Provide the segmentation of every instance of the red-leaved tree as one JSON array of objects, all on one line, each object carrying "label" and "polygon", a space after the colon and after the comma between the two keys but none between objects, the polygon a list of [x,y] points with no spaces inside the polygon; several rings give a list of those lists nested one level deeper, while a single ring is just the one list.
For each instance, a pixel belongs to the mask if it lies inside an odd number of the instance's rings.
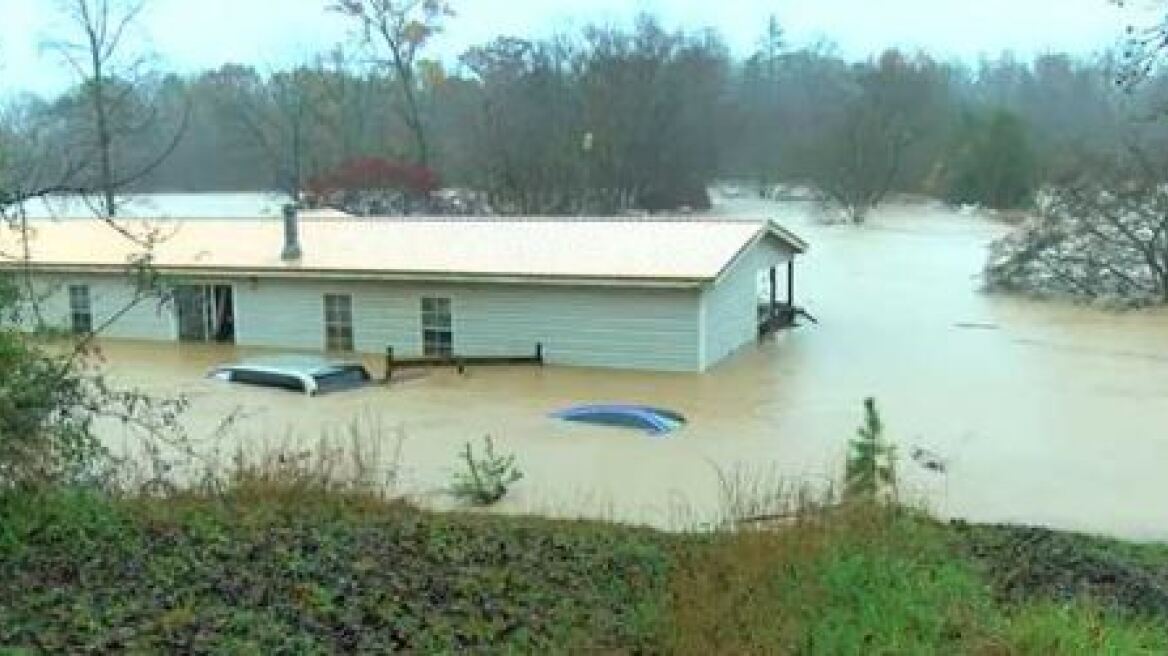
[{"label": "red-leaved tree", "polygon": [[309,189],[316,195],[326,197],[336,193],[399,191],[416,197],[428,195],[439,187],[439,177],[435,172],[427,167],[392,161],[376,157],[362,157],[348,160],[333,170],[314,177],[309,182]]}]

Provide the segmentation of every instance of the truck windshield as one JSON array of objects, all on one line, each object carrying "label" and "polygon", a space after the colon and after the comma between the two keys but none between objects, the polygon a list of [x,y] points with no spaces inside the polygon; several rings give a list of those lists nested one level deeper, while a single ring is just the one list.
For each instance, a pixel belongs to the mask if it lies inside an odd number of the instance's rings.
[{"label": "truck windshield", "polygon": [[313,378],[317,385],[317,393],[324,393],[358,387],[367,383],[370,379],[368,372],[359,364],[333,367],[314,373]]}]

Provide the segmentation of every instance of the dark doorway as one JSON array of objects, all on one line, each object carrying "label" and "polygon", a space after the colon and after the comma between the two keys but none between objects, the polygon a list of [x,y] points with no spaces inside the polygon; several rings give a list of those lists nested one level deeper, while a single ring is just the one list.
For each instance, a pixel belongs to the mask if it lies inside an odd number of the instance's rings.
[{"label": "dark doorway", "polygon": [[212,294],[214,299],[213,336],[215,341],[222,343],[235,343],[233,288],[229,285],[217,285],[212,288]]},{"label": "dark doorway", "polygon": [[179,341],[235,343],[233,288],[229,285],[183,285],[175,288],[174,297],[178,327]]}]

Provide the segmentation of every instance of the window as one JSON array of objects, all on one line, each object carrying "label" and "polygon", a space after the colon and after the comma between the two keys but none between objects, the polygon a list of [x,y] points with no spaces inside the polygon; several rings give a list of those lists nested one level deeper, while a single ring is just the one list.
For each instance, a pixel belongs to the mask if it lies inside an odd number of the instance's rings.
[{"label": "window", "polygon": [[72,333],[77,334],[87,334],[93,331],[93,322],[92,309],[89,285],[70,285],[68,289]]},{"label": "window", "polygon": [[449,298],[434,298],[428,297],[421,300],[423,354],[427,356],[440,357],[451,357],[453,353],[451,302]]},{"label": "window", "polygon": [[244,384],[284,389],[303,393],[305,390],[304,381],[295,376],[277,373],[248,370],[235,370],[230,373],[230,381]]},{"label": "window", "polygon": [[313,374],[313,378],[316,383],[318,392],[322,393],[359,387],[369,381],[370,377],[366,369],[360,365],[346,365],[333,367],[325,371]]},{"label": "window", "polygon": [[354,350],[354,340],[352,306],[352,299],[351,295],[335,294],[325,294],[324,299],[325,347],[327,351],[341,351],[345,352]]}]

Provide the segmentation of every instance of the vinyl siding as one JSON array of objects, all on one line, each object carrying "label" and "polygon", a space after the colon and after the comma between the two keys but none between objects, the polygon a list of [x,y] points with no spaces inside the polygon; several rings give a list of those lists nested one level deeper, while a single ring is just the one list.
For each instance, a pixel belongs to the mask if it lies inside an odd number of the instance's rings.
[{"label": "vinyl siding", "polygon": [[[702,370],[710,368],[744,345],[757,339],[758,329],[757,307],[760,296],[759,282],[761,274],[772,266],[779,266],[779,286],[784,286],[785,266],[792,256],[775,238],[765,238],[745,249],[717,281],[703,291],[701,303],[701,334]],[[784,290],[780,288],[779,297],[783,301]]]},{"label": "vinyl siding", "polygon": [[[173,340],[176,334],[172,308],[162,305],[159,298],[144,298],[126,309],[135,299],[135,290],[126,276],[104,275],[37,275],[34,286],[38,294],[44,296],[40,303],[40,312],[47,325],[68,330],[71,326],[68,286],[76,284],[89,286],[94,328],[100,327],[119,312],[126,311],[103,332],[112,338],[152,340]],[[31,327],[31,321],[26,321],[26,327]]]},{"label": "vinyl siding", "polygon": [[451,298],[455,353],[462,355],[500,356],[533,354],[536,343],[543,343],[546,361],[553,364],[693,372],[699,368],[698,291],[645,290],[527,285],[464,285],[381,283],[321,283],[306,281],[264,280],[236,287],[236,340],[242,345],[273,346],[319,350],[323,344],[323,294],[344,293],[353,295],[354,338],[357,351],[380,354],[390,344],[400,356],[416,356],[422,353],[420,303],[424,296]]},{"label": "vinyl siding", "polygon": [[[633,289],[536,285],[469,285],[253,279],[207,281],[234,286],[236,344],[321,352],[325,344],[323,298],[327,293],[352,295],[354,347],[363,353],[381,353],[390,344],[401,357],[422,354],[420,298],[430,296],[451,298],[455,354],[492,356],[533,354],[536,343],[543,343],[545,359],[550,364],[672,371],[698,371],[701,365],[699,290]],[[89,284],[96,327],[130,300],[133,290],[123,277],[91,276],[41,276],[39,286],[54,290],[42,307],[50,323],[67,329],[69,325],[68,284]],[[109,337],[173,341],[177,334],[173,307],[151,299],[131,309],[105,332]]]}]

